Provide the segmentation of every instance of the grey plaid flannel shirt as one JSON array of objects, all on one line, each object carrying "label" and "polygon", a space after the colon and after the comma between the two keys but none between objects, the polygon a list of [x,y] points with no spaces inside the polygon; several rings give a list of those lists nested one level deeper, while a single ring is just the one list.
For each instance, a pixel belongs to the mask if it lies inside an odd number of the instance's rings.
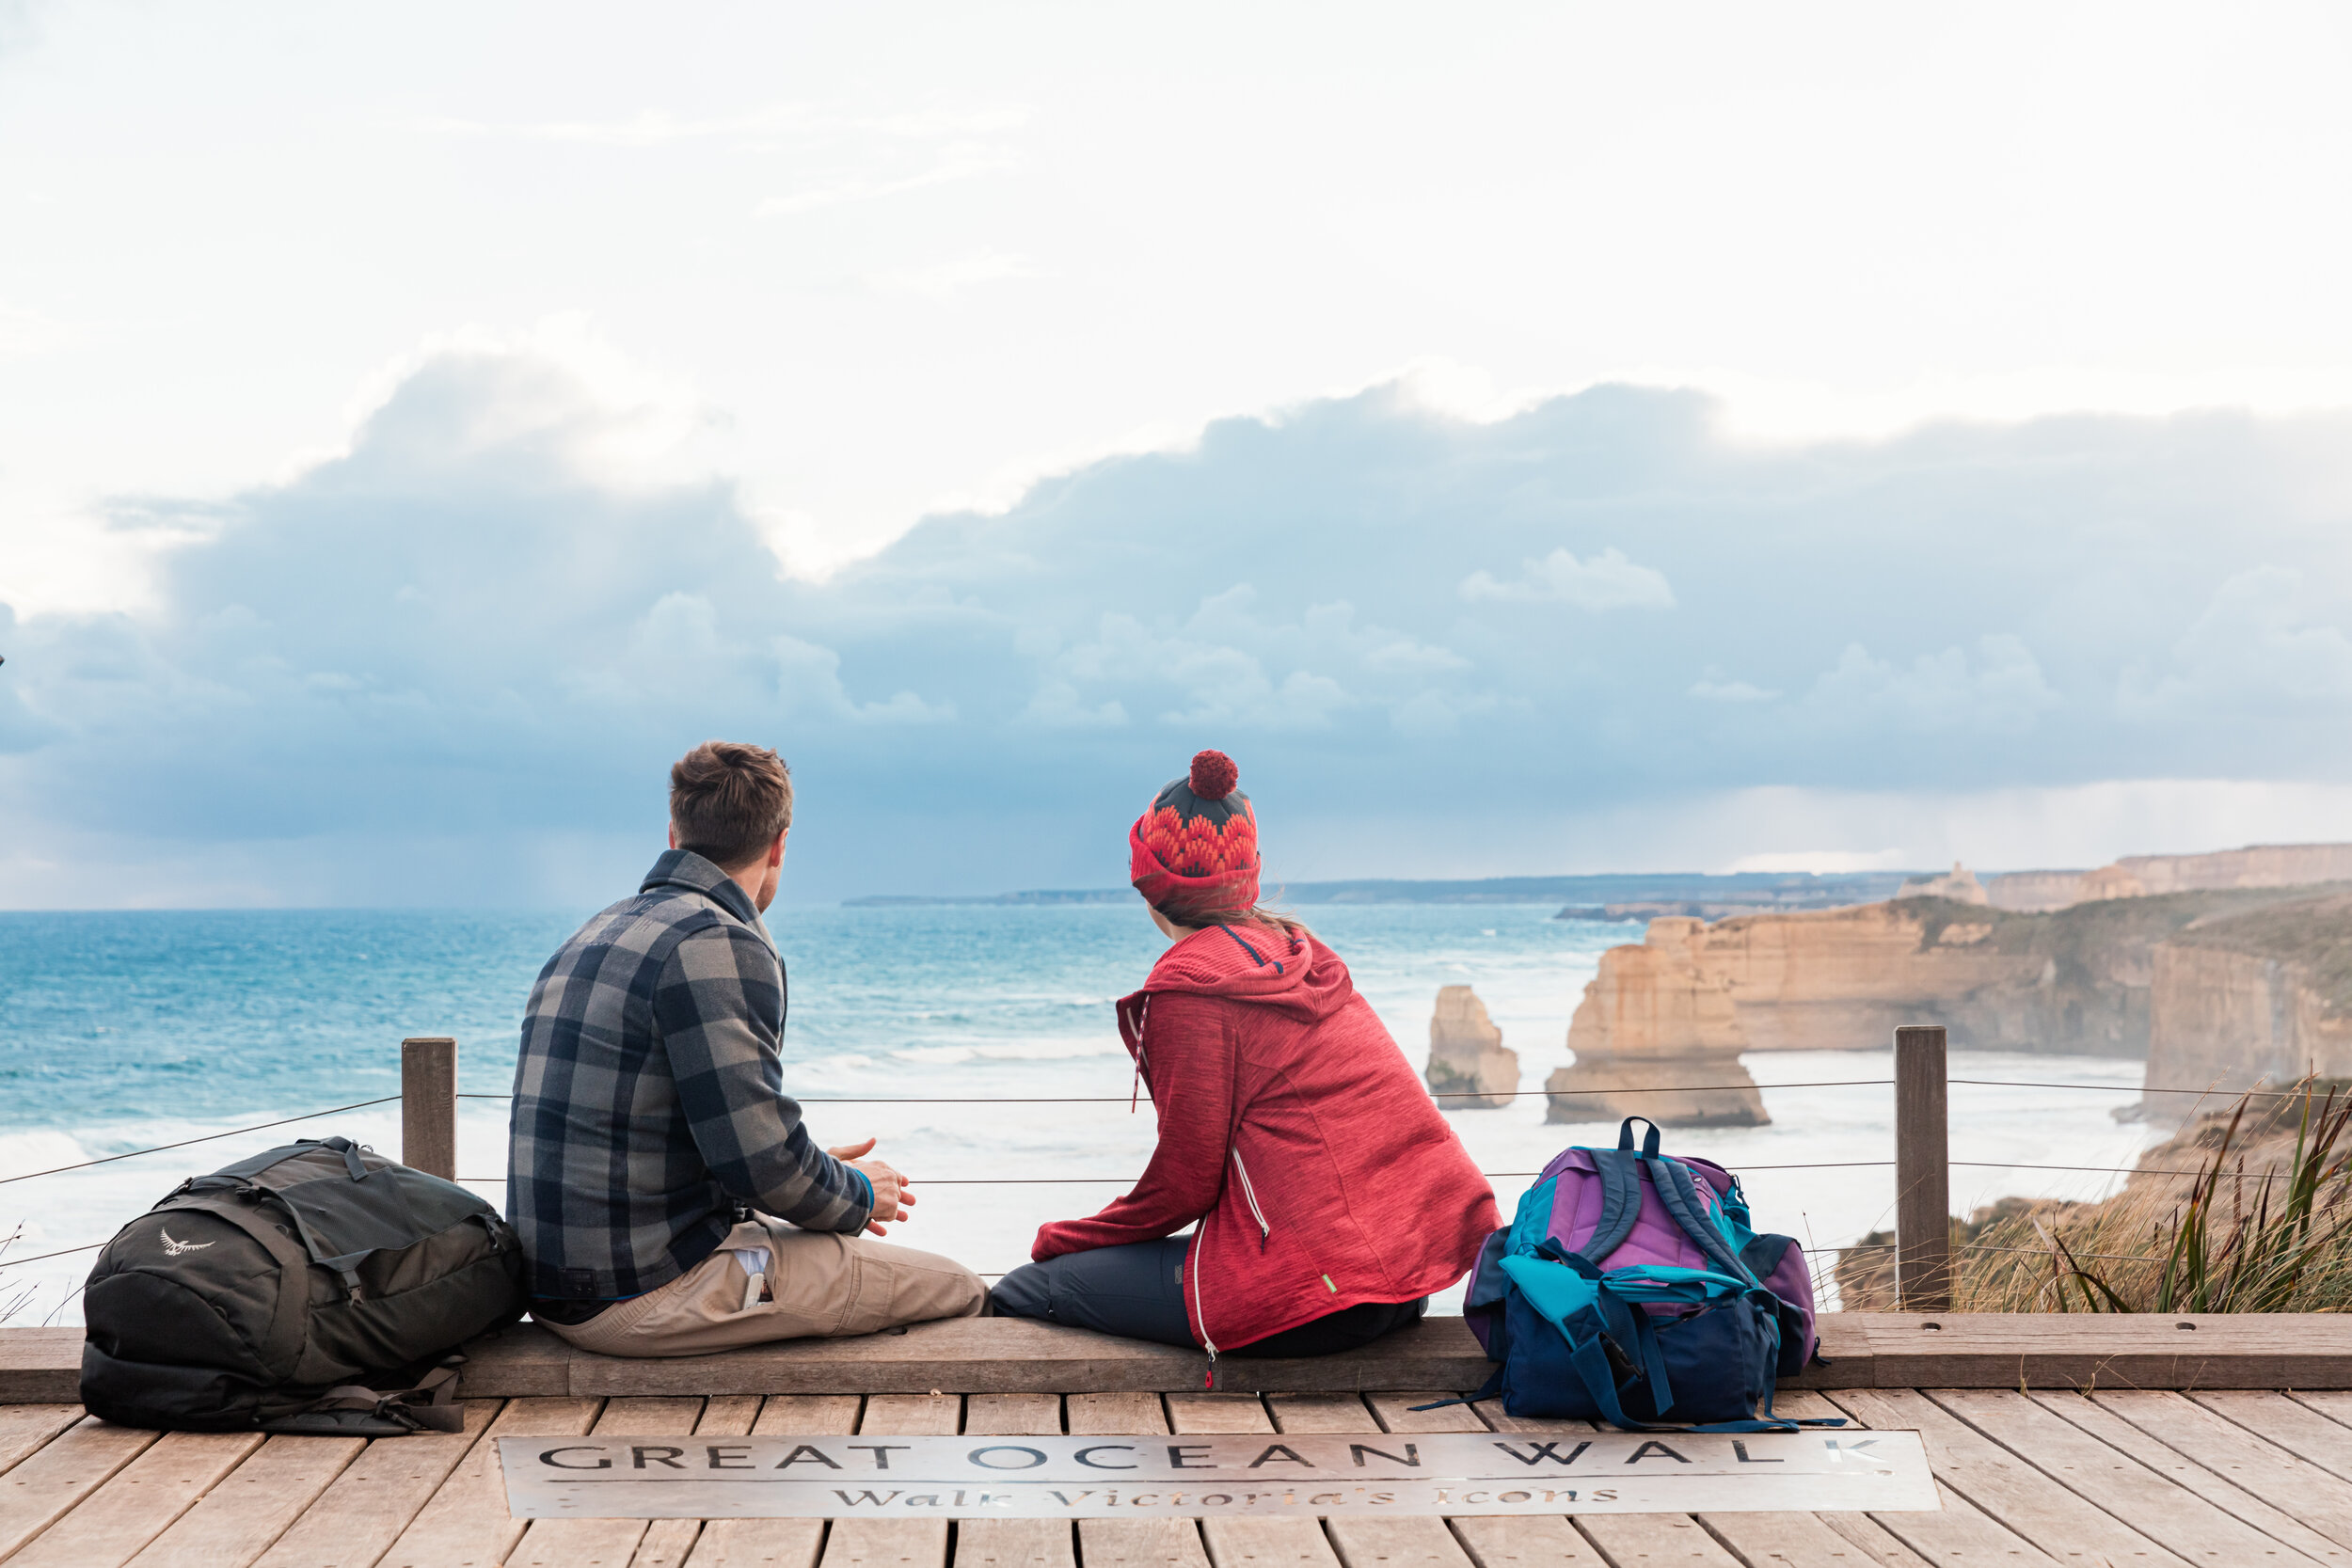
[{"label": "grey plaid flannel shirt", "polygon": [[519,1234],[535,1296],[578,1300],[624,1298],[658,1289],[711,1254],[730,1232],[738,1200],[808,1229],[857,1233],[867,1222],[874,1199],[865,1177],[815,1146],[783,1084],[779,1050],[787,1012],[784,968],[750,898],[715,864],[694,852],[672,849],[657,860],[637,895],[593,916],[549,960],[534,984],[524,1021],[510,1126],[509,1217]]}]

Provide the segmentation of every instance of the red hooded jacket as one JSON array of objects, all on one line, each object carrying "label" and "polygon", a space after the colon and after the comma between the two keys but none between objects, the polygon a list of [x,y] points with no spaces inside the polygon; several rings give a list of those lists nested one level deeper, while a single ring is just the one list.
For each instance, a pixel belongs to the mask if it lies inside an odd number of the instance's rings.
[{"label": "red hooded jacket", "polygon": [[1470,1270],[1485,1239],[1502,1223],[1490,1188],[1338,957],[1309,934],[1243,925],[1208,927],[1170,946],[1142,990],[1117,1004],[1121,1034],[1150,1090],[1159,1119],[1157,1147],[1138,1185],[1092,1218],[1050,1224],[1040,1229],[1031,1256],[1039,1263],[1068,1252],[1159,1239],[1200,1221],[1184,1284],[1194,1336],[1212,1352],[1238,1347],[1357,1304],[1406,1302],[1448,1287]]}]

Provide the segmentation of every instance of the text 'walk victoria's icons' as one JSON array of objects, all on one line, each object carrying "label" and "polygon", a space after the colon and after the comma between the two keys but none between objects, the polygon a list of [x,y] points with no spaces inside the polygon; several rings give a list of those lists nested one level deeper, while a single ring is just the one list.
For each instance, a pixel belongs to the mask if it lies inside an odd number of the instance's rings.
[{"label": "text 'walk victoria's icons'", "polygon": [[1940,1506],[1918,1434],[1906,1430],[1729,1435],[1691,1433],[1330,1435],[1016,1437],[503,1437],[498,1441],[513,1516],[645,1518],[930,1516],[961,1518],[1427,1514],[1696,1512],[1931,1511]]}]

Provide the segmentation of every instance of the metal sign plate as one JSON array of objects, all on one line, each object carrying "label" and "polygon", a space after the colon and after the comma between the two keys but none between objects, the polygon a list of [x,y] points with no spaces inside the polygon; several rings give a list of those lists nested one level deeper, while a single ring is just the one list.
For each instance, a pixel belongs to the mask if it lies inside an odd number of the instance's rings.
[{"label": "metal sign plate", "polygon": [[516,1518],[937,1517],[1156,1517],[1557,1514],[1565,1513],[1932,1511],[1940,1504],[1918,1433],[1903,1430],[1724,1435],[1675,1433],[1533,1435],[1504,1433],[1063,1436],[500,1437],[511,1513]]}]

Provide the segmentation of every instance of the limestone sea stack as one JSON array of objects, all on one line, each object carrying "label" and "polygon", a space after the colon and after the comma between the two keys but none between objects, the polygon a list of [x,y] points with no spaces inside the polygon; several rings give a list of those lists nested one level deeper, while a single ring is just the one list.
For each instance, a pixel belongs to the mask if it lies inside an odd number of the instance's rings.
[{"label": "limestone sea stack", "polygon": [[1571,1020],[1567,1040],[1574,1063],[1552,1073],[1548,1083],[1548,1123],[1613,1121],[1635,1115],[1666,1126],[1756,1126],[1770,1122],[1757,1087],[1740,1058],[1748,1042],[1736,1013],[1729,980],[1701,967],[1696,944],[1704,921],[1671,916],[1650,921],[1644,943],[1609,949]]},{"label": "limestone sea stack", "polygon": [[1502,1035],[1470,985],[1440,987],[1430,1026],[1430,1050],[1425,1078],[1441,1109],[1499,1108],[1510,1105],[1519,1084],[1519,1067],[1517,1053],[1502,1045]]}]

